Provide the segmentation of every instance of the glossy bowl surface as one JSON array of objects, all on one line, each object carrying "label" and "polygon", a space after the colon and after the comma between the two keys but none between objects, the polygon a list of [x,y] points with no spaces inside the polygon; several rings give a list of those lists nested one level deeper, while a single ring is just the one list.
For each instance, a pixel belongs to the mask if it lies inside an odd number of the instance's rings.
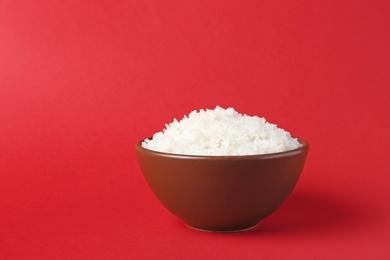
[{"label": "glossy bowl surface", "polygon": [[139,163],[145,179],[158,200],[172,213],[184,221],[191,227],[202,230],[213,231],[236,231],[248,229],[255,226],[263,219],[279,208],[293,190],[303,170],[309,147],[308,143],[302,139],[298,138],[302,146],[293,150],[270,154],[239,156],[198,156],[164,153],[146,149],[141,146],[142,141],[138,142],[135,147]]}]

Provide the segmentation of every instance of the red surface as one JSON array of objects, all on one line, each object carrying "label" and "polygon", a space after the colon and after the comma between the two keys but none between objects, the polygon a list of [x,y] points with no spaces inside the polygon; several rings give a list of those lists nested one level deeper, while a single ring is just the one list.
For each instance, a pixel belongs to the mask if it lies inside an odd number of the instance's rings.
[{"label": "red surface", "polygon": [[[4,0],[0,2],[0,259],[384,259],[389,258],[390,216],[388,184],[390,180],[389,152],[390,22],[390,1],[231,1],[26,1]],[[144,181],[135,157],[134,143],[160,130],[175,117],[180,118],[194,109],[213,108],[217,105],[234,108],[243,113],[262,116],[310,142],[311,148],[302,177],[288,201],[276,212],[251,231],[231,234],[205,233],[188,228],[159,204]]]}]

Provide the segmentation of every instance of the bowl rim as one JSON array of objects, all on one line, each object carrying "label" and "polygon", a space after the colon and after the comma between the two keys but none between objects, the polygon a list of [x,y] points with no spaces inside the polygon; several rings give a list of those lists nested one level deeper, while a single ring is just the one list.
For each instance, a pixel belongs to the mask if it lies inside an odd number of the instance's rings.
[{"label": "bowl rim", "polygon": [[243,155],[198,155],[182,154],[162,152],[149,149],[143,147],[142,142],[147,139],[152,139],[152,137],[148,137],[141,140],[136,143],[135,147],[136,151],[148,153],[156,156],[173,158],[184,159],[196,159],[219,160],[234,160],[257,159],[267,159],[285,157],[290,156],[301,153],[309,149],[309,143],[305,140],[301,138],[295,137],[301,145],[300,147],[293,149],[285,151],[280,152],[263,154]]}]

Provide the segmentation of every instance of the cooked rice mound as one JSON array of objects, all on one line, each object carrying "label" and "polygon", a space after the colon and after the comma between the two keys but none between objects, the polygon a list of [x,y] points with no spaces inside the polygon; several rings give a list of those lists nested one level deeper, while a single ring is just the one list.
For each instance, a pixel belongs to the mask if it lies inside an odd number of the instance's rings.
[{"label": "cooked rice mound", "polygon": [[291,150],[300,147],[301,145],[296,138],[291,137],[290,133],[278,127],[274,124],[268,123],[265,118],[240,114],[232,108],[224,109],[218,106],[213,110],[208,109],[206,110],[194,111],[179,121],[175,119],[172,123],[168,124],[164,130],[153,135],[152,139],[146,139],[142,142],[142,146],[147,149],[161,152],[177,154],[217,156],[236,155],[250,155],[274,153]]}]

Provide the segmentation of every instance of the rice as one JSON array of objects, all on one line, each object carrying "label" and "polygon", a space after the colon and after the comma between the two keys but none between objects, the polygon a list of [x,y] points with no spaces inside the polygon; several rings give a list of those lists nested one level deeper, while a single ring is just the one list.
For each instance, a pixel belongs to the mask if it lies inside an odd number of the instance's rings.
[{"label": "rice", "polygon": [[300,147],[301,145],[296,138],[291,137],[290,133],[280,128],[275,124],[268,123],[265,118],[243,114],[239,113],[232,108],[225,109],[218,106],[213,110],[209,109],[197,111],[193,111],[181,120],[174,119],[172,123],[166,125],[166,128],[161,132],[155,133],[151,139],[146,139],[142,142],[142,146],[147,149],[161,152],[178,154],[195,155],[222,156],[231,155],[251,155],[281,152],[291,150]]}]

